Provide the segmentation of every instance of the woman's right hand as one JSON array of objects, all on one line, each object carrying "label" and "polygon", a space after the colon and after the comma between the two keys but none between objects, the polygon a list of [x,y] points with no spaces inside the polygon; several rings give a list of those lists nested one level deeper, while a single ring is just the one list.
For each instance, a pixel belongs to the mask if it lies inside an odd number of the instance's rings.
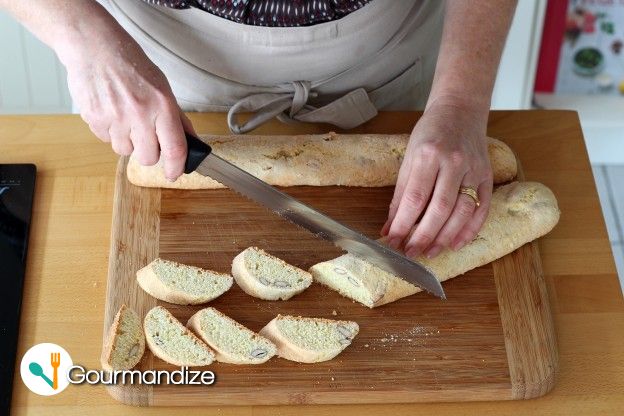
[{"label": "woman's right hand", "polygon": [[104,142],[110,142],[114,151],[120,155],[132,155],[141,165],[154,165],[162,158],[166,178],[172,181],[183,173],[187,152],[187,148],[184,131],[195,134],[190,121],[179,108],[166,78],[157,66],[151,62],[139,45],[111,18],[100,23],[104,27],[92,29],[101,36],[91,37],[92,41],[82,39],[78,42],[66,42],[56,51],[67,70],[69,90],[83,120],[87,122],[92,132]]}]

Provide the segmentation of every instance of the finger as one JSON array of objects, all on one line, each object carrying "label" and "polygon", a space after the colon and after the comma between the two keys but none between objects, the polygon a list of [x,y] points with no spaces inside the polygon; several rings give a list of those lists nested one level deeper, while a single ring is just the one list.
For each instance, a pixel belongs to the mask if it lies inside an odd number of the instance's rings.
[{"label": "finger", "polygon": [[[124,126],[120,124],[116,124],[109,127],[107,134],[110,139],[112,149],[116,153],[123,156],[128,155],[132,153],[132,145],[130,141],[129,134],[129,130]],[[130,153],[127,151],[130,150]]]},{"label": "finger", "polygon": [[173,112],[169,111],[160,114],[156,120],[156,133],[160,144],[161,156],[163,160],[165,175],[168,180],[175,181],[179,176],[183,174],[187,155],[187,145],[184,133],[182,121],[178,111]]},{"label": "finger", "polygon": [[406,244],[406,255],[413,257],[422,254],[424,249],[428,247],[435,239],[441,229],[448,219],[456,203],[459,188],[465,173],[457,174],[449,168],[442,167],[438,176],[431,200],[422,219],[416,228],[410,239]]},{"label": "finger", "polygon": [[486,220],[488,214],[491,201],[493,184],[491,178],[481,184],[478,189],[478,195],[480,202],[480,206],[476,209],[474,214],[470,220],[466,223],[462,229],[457,235],[451,245],[454,251],[460,249],[475,238]]},{"label": "finger", "polygon": [[411,175],[401,197],[399,204],[388,233],[388,244],[394,248],[399,248],[426,207],[433,191],[438,173],[438,168],[435,161],[432,158],[423,160],[422,163],[414,164]]},{"label": "finger", "polygon": [[113,151],[119,155],[124,156],[128,156],[132,154],[134,149],[133,145],[129,137],[125,136],[127,137],[116,139],[111,141]]},{"label": "finger", "polygon": [[89,125],[90,129],[95,136],[99,138],[102,142],[108,143],[111,142],[111,138],[109,132],[109,127],[101,127],[103,128],[96,127]]},{"label": "finger", "polygon": [[381,236],[387,236],[391,225],[395,217],[403,194],[408,181],[411,170],[411,160],[407,159],[404,159],[400,167],[392,199],[389,208],[388,217],[381,231]]},{"label": "finger", "polygon": [[92,112],[84,111],[80,113],[81,118],[88,124],[89,128],[92,132],[95,135],[102,141],[107,143],[112,141],[109,132],[110,126],[111,128],[111,123],[103,117],[94,117]]},{"label": "finger", "polygon": [[153,166],[159,161],[159,146],[154,127],[148,124],[142,124],[144,125],[133,126],[130,134],[130,138],[134,147],[133,157],[143,166]]},{"label": "finger", "polygon": [[[473,216],[476,209],[476,202],[468,195],[459,193],[454,207],[450,216],[438,234],[435,240],[425,252],[425,255],[430,258],[438,255],[443,248],[449,247],[459,233]],[[477,188],[468,184],[463,186],[475,188]],[[464,184],[473,182],[464,180]]]},{"label": "finger", "polygon": [[193,126],[191,121],[181,109],[179,110],[180,118],[184,131],[193,134],[194,136],[198,136]]}]

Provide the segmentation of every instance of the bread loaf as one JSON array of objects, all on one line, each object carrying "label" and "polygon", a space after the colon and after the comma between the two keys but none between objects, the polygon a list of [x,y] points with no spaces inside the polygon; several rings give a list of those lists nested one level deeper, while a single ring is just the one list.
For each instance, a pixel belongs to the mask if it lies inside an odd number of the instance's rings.
[{"label": "bread loaf", "polygon": [[[441,282],[493,261],[515,250],[525,244],[549,232],[557,224],[560,214],[555,196],[546,186],[535,182],[515,182],[496,189],[493,195],[489,214],[484,225],[474,240],[458,251],[446,250],[434,258],[419,257],[414,259],[429,269]],[[334,290],[347,297],[373,308],[419,292],[421,289],[367,262],[349,254],[311,266],[310,271],[316,281]]]},{"label": "bread loaf", "polygon": [[305,363],[313,363],[331,360],[346,348],[352,341],[359,331],[357,322],[332,320],[320,318],[295,317],[278,315],[261,330],[260,334],[271,340],[277,346],[278,356],[293,361]]},{"label": "bread loaf", "polygon": [[144,353],[145,347],[145,338],[140,318],[134,310],[122,305],[117,313],[109,330],[105,342],[101,358],[101,364],[103,369],[108,371],[117,370],[125,370],[133,368],[140,360]]},{"label": "bread loaf", "polygon": [[[247,135],[213,136],[204,136],[203,140],[211,145],[215,153],[262,180],[276,186],[296,186],[300,185],[323,186],[337,185],[348,186],[377,187],[394,185],[396,180],[409,137],[407,134],[392,135],[372,134],[338,134],[331,132],[326,134],[288,136],[284,135],[268,136]],[[224,187],[218,182],[194,172],[183,175],[174,182],[166,181],[161,164],[148,167],[142,166],[131,157],[127,169],[127,175],[130,182],[138,186],[189,189],[210,189]],[[499,140],[488,138],[488,148],[495,184],[513,180],[517,172],[516,158],[510,148]]]}]

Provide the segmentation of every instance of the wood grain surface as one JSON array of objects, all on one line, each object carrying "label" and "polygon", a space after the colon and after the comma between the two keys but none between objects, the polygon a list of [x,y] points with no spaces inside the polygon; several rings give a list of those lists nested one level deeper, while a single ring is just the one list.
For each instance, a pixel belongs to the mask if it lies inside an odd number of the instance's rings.
[{"label": "wood grain surface", "polygon": [[[209,304],[253,330],[258,331],[278,314],[355,320],[360,326],[360,332],[352,344],[336,360],[314,364],[299,364],[276,358],[256,367],[216,363],[206,367],[218,375],[215,386],[114,386],[110,390],[113,397],[128,404],[145,405],[223,405],[233,402],[245,404],[376,403],[526,399],[543,395],[554,386],[557,356],[553,325],[536,244],[528,244],[514,253],[444,284],[447,300],[442,301],[423,292],[375,309],[369,309],[317,284],[289,301],[264,301],[248,296],[237,286]],[[142,318],[156,301],[136,284],[136,271],[158,257],[230,274],[232,259],[246,247],[257,246],[303,269],[341,254],[340,250],[230,190],[164,190],[135,187],[125,178],[126,158],[119,161],[113,213],[112,242],[106,307],[105,334],[121,304],[132,305]],[[372,238],[376,238],[386,218],[394,187],[375,188],[315,187],[283,187],[285,192]],[[184,323],[203,306],[180,306],[158,301]],[[138,369],[144,370],[177,369],[157,358],[148,350]]]},{"label": "wood grain surface", "polygon": [[[134,407],[121,404],[112,399],[103,386],[72,386],[57,396],[41,397],[29,392],[16,376],[12,415],[78,415],[91,414],[114,415],[307,415],[336,416],[389,414],[396,415],[431,414],[442,415],[472,414],[485,415],[619,415],[624,407],[624,305],[577,115],[566,111],[491,112],[488,133],[510,144],[522,160],[526,178],[544,183],[556,193],[563,215],[556,229],[538,242],[550,305],[555,323],[559,360],[557,383],[550,393],[533,400],[417,404],[268,406],[245,406],[235,402],[227,406],[199,407]],[[109,146],[98,141],[78,116],[2,116],[0,120],[0,163],[35,162],[39,170],[18,350],[20,356],[32,345],[42,342],[55,342],[67,349],[75,362],[92,369],[99,366],[110,239],[112,207],[117,160]],[[384,113],[355,131],[360,132],[388,133],[409,132],[419,117],[418,113]],[[224,134],[227,130],[224,114],[189,114],[198,131]],[[258,129],[259,134],[319,133],[327,130],[328,126],[288,125],[275,122]]]}]

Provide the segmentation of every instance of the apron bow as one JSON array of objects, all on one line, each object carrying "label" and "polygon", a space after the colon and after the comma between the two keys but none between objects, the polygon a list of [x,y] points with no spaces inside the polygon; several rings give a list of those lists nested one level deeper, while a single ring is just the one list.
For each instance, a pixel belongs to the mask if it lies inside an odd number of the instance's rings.
[{"label": "apron bow", "polygon": [[[253,94],[239,100],[230,108],[227,118],[229,128],[235,134],[247,133],[276,116],[280,121],[289,122],[297,121],[302,122],[328,123],[343,129],[349,129],[357,126],[369,120],[377,115],[377,110],[371,101],[366,91],[362,88],[358,88],[321,107],[315,107],[307,103],[308,99],[317,97],[318,93],[311,90],[311,83],[307,81],[294,81],[287,87],[292,90],[282,93],[263,93]],[[251,117],[244,123],[239,123],[238,114],[242,112],[252,112]]]}]

